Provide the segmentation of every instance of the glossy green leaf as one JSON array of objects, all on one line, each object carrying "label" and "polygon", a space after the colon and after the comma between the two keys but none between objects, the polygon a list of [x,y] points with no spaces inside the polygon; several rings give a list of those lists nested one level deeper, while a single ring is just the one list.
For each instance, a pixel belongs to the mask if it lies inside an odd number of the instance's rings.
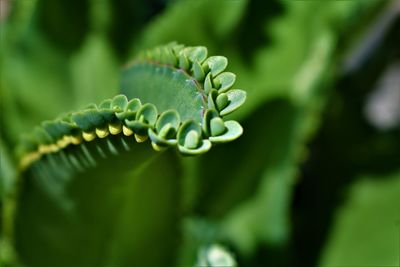
[{"label": "glossy green leaf", "polygon": [[191,48],[186,48],[181,52],[184,53],[186,55],[191,62],[197,62],[201,64],[207,57],[207,48],[202,46],[199,46]]},{"label": "glossy green leaf", "polygon": [[[122,77],[121,84],[122,92],[129,98],[139,98],[144,103],[151,103],[157,106],[157,109],[161,112],[171,109],[176,109],[183,120],[192,119],[201,122],[201,115],[200,111],[204,105],[201,94],[194,79],[188,76],[183,72],[179,70],[175,70],[168,67],[157,67],[147,64],[139,64],[125,69]],[[185,101],[192,98],[192,102]],[[159,93],[162,90],[162,94]]]},{"label": "glossy green leaf", "polygon": [[[242,90],[235,89],[227,92],[227,96],[229,104],[227,104],[227,106],[220,111],[220,113],[223,117],[224,116],[234,111],[240,107],[245,102],[246,98],[246,92]],[[224,106],[226,102],[225,101]]]},{"label": "glossy green leaf", "polygon": [[203,140],[202,137],[201,126],[197,123],[193,121],[186,121],[179,130],[177,135],[178,143],[178,147],[180,152],[187,155],[195,155],[203,153],[207,151],[211,148],[211,142],[207,140]]},{"label": "glossy green leaf", "polygon": [[166,145],[174,145],[177,143],[176,136],[178,129],[180,125],[180,121],[179,114],[173,110],[169,110],[162,113],[158,119],[155,127],[156,133],[153,129],[149,129],[149,136],[153,143],[159,146]]},{"label": "glossy green leaf", "polygon": [[228,59],[222,56],[211,56],[213,57],[209,57],[203,64],[206,68],[206,69],[210,69],[210,73],[211,73],[213,77],[215,77],[223,71],[224,71],[228,64]]},{"label": "glossy green leaf", "polygon": [[220,93],[225,92],[231,88],[235,82],[236,80],[236,75],[230,72],[223,72],[215,78],[214,78],[213,82]]},{"label": "glossy green leaf", "polygon": [[126,108],[125,110],[121,112],[117,112],[116,115],[117,118],[122,121],[123,120],[127,119],[129,120],[133,120],[136,116],[137,111],[139,110],[141,106],[141,102],[139,99],[135,98],[133,99],[132,99],[127,103]]},{"label": "glossy green leaf", "polygon": [[111,106],[113,109],[122,112],[120,111],[125,111],[128,105],[128,100],[126,96],[124,95],[118,95],[113,98]]},{"label": "glossy green leaf", "polygon": [[235,121],[228,121],[224,122],[224,131],[220,131],[220,134],[216,133],[215,135],[209,137],[209,140],[213,143],[222,143],[231,141],[236,139],[243,134],[243,129],[240,125],[240,124]]}]

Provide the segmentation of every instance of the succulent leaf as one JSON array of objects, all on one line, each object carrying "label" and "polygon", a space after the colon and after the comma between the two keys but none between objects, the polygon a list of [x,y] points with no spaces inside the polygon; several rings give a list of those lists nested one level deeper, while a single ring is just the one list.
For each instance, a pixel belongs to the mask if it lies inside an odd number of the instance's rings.
[{"label": "succulent leaf", "polygon": [[[213,143],[220,143],[230,141],[240,136],[243,130],[237,122],[232,121],[224,122],[223,116],[232,112],[238,108],[244,103],[246,96],[244,91],[236,89],[230,89],[235,81],[235,74],[228,72],[223,72],[227,66],[227,58],[220,56],[212,56],[207,58],[207,49],[203,47],[185,47],[175,43],[171,43],[144,52],[139,55],[136,61],[126,67],[122,73],[121,88],[122,93],[111,99],[106,99],[98,105],[90,104],[83,110],[62,115],[57,120],[44,122],[34,133],[34,142],[28,141],[21,143],[20,151],[26,151],[26,155],[21,158],[21,166],[25,167],[49,153],[57,152],[71,145],[79,145],[83,142],[90,142],[101,139],[107,139],[111,136],[133,136],[137,142],[144,142],[149,136],[153,147],[156,151],[161,151],[170,146],[176,146],[183,155],[195,155],[207,152],[211,147]],[[79,160],[72,159],[72,165],[79,169],[88,164],[78,164]],[[96,147],[97,151],[103,158],[107,156],[102,147]],[[113,154],[118,154],[118,149],[107,148]]]},{"label": "succulent leaf", "polygon": [[207,109],[205,113],[203,118],[202,127],[204,132],[207,137],[208,135],[208,137],[212,135],[211,132],[211,128],[210,123],[212,119],[217,117],[219,116],[217,111],[214,109]]},{"label": "succulent leaf", "polygon": [[236,79],[236,75],[230,72],[224,72],[217,76],[213,81],[216,87],[220,93],[228,91],[233,85],[234,84]]},{"label": "succulent leaf", "polygon": [[[243,131],[243,129],[240,124],[235,121],[228,121],[224,122],[224,131],[221,131],[217,132],[217,130],[215,135],[209,137],[209,140],[213,143],[223,143],[232,141],[236,139],[242,135]],[[219,121],[217,126],[221,128],[220,123]]]},{"label": "succulent leaf", "polygon": [[207,74],[207,75],[204,82],[204,90],[207,95],[212,89],[213,87],[213,84],[211,80],[211,73]]},{"label": "succulent leaf", "polygon": [[229,103],[228,95],[225,93],[221,93],[221,94],[217,96],[216,101],[216,105],[218,110],[220,111],[224,109]]},{"label": "succulent leaf", "polygon": [[219,117],[216,117],[212,119],[211,118],[210,125],[211,136],[217,136],[221,135],[226,132],[226,127],[225,127],[223,119]]},{"label": "succulent leaf", "polygon": [[112,109],[112,100],[110,99],[105,99],[107,100],[103,100],[99,105],[99,109],[103,110],[106,109]]},{"label": "succulent leaf", "polygon": [[199,46],[195,47],[188,47],[183,50],[183,53],[185,53],[190,61],[192,62],[196,62],[201,63],[207,58],[207,54],[208,52],[206,47],[202,46]]},{"label": "succulent leaf", "polygon": [[239,108],[245,101],[246,97],[246,92],[242,90],[235,89],[227,92],[228,99],[229,103],[224,109],[220,111],[220,115],[223,116],[227,115]]},{"label": "succulent leaf", "polygon": [[211,143],[207,140],[202,140],[201,125],[193,121],[184,122],[179,131],[177,137],[178,141],[178,145],[179,151],[185,155],[195,155],[203,153],[207,151],[211,148]]},{"label": "succulent leaf", "polygon": [[210,75],[211,73],[213,77],[215,77],[223,71],[225,70],[228,64],[228,59],[222,56],[211,56],[204,62],[202,66],[207,70],[210,70]]},{"label": "succulent leaf", "polygon": [[126,109],[120,112],[117,112],[116,115],[117,118],[122,121],[126,119],[131,120],[135,118],[137,112],[140,108],[141,107],[141,103],[139,99],[135,98],[129,101],[126,106]]},{"label": "succulent leaf", "polygon": [[115,111],[121,111],[119,112],[126,110],[128,104],[128,100],[126,96],[124,95],[118,95],[113,98],[111,106]]}]

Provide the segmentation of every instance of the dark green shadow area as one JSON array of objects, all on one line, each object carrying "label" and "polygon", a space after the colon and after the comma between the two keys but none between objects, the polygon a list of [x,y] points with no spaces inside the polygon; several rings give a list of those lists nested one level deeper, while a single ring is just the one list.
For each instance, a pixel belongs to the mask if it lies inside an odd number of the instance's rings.
[{"label": "dark green shadow area", "polygon": [[[35,165],[42,164],[40,172],[33,171],[34,165],[24,176],[24,184],[22,188],[16,222],[16,248],[24,264],[33,267],[57,266],[61,267],[118,266],[173,266],[180,237],[179,229],[180,225],[179,197],[180,193],[180,168],[176,163],[176,153],[171,150],[161,153],[154,152],[149,143],[137,144],[132,137],[123,139],[129,144],[131,151],[125,153],[119,137],[108,138],[120,154],[116,156],[111,154],[106,140],[87,143],[87,147],[97,164],[96,168],[90,167],[71,176],[62,174],[68,173],[68,166],[59,164],[58,177],[51,165],[51,160],[59,159],[46,157]],[[68,148],[64,153],[73,154],[83,166],[85,162],[80,146]],[[106,160],[101,157],[96,147],[99,146],[106,155]]]}]

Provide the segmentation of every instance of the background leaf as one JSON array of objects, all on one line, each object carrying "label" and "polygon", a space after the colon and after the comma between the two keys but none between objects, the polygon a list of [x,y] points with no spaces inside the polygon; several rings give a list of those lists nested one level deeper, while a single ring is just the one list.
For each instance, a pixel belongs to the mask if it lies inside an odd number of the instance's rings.
[{"label": "background leaf", "polygon": [[372,266],[394,266],[399,263],[400,213],[399,205],[400,201],[400,173],[396,172],[385,177],[374,177],[366,176],[362,177],[350,187],[346,195],[346,201],[337,211],[333,228],[321,258],[320,266],[342,266],[346,265],[351,266],[359,265]]}]

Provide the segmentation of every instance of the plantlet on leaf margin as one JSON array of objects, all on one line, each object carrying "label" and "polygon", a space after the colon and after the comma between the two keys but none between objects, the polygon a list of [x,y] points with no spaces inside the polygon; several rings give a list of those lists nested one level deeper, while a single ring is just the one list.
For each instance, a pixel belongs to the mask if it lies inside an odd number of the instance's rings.
[{"label": "plantlet on leaf margin", "polygon": [[[150,139],[152,146],[157,152],[170,147],[176,147],[182,155],[197,155],[207,152],[213,144],[228,142],[238,138],[244,130],[236,121],[224,121],[223,117],[229,114],[238,108],[244,103],[246,96],[245,90],[231,89],[236,78],[235,74],[224,71],[228,63],[227,58],[220,56],[207,57],[208,50],[203,46],[189,47],[174,43],[170,43],[144,52],[123,70],[121,81],[121,94],[111,99],[107,99],[98,105],[91,104],[82,110],[65,114],[52,121],[45,121],[29,136],[22,141],[18,149],[21,168],[25,169],[44,155],[58,152],[71,145],[79,145],[85,142],[94,142],[98,139],[104,139],[110,136],[121,136],[121,143],[126,137],[133,136],[138,143]],[[90,162],[90,155],[85,152],[85,156]]]}]

